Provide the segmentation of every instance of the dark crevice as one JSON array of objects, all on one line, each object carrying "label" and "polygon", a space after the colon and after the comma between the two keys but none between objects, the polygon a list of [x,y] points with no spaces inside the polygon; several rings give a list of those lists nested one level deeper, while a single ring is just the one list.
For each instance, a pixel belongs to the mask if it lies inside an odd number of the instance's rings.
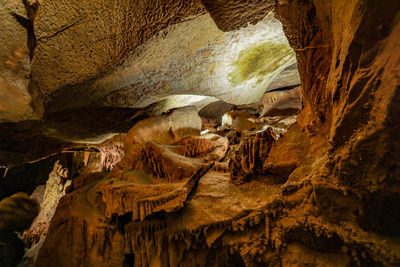
[{"label": "dark crevice", "polygon": [[124,262],[123,263],[123,267],[134,267],[134,254],[125,254]]},{"label": "dark crevice", "polygon": [[70,24],[65,26],[53,33],[49,35],[43,36],[39,36],[39,40],[44,39],[48,39],[57,35],[74,26],[80,22],[80,21],[84,19],[82,18],[83,17],[79,18],[75,21]]},{"label": "dark crevice", "polygon": [[125,225],[133,221],[133,214],[131,211],[120,216],[117,214],[112,214],[111,223],[113,225],[117,227],[120,233],[125,233]]},{"label": "dark crevice", "polygon": [[293,229],[286,234],[286,239],[288,243],[293,242],[297,242],[302,244],[310,249],[317,251],[321,253],[341,253],[341,248],[344,244],[343,240],[338,237],[337,235],[333,235],[329,237],[321,235],[318,235],[312,231],[300,229]]},{"label": "dark crevice", "polygon": [[8,168],[4,166],[0,166],[0,178],[4,178],[6,176],[8,169]]},{"label": "dark crevice", "polygon": [[37,43],[36,37],[34,32],[34,28],[33,21],[30,20],[15,13],[10,14],[16,19],[19,24],[27,30],[27,44],[29,51],[29,56],[30,60],[32,60]]},{"label": "dark crevice", "polygon": [[71,148],[67,150],[62,151],[63,153],[74,152],[81,152],[79,151],[88,152],[94,152],[99,153],[101,152],[98,148],[94,147],[81,147],[77,148]]},{"label": "dark crevice", "polygon": [[297,85],[292,85],[284,87],[278,88],[265,92],[266,93],[274,92],[279,91],[285,91],[293,89],[301,85],[302,84],[295,84]]},{"label": "dark crevice", "polygon": [[194,195],[197,190],[198,183],[201,178],[210,170],[212,169],[215,164],[216,163],[214,163],[210,165],[202,168],[197,172],[193,178],[192,178],[195,184],[194,185],[192,189],[189,193],[185,202],[185,205],[192,199]]},{"label": "dark crevice", "polygon": [[358,219],[359,225],[364,229],[368,231],[372,231],[380,233],[380,234],[392,237],[400,237],[400,193],[394,193],[386,192],[382,190],[378,190],[371,194],[366,196],[363,203],[363,211]]}]

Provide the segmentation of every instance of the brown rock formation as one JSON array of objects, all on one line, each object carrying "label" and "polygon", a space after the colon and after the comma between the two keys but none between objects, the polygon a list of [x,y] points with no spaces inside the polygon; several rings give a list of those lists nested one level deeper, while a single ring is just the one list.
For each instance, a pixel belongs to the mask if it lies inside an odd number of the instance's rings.
[{"label": "brown rock formation", "polygon": [[248,136],[243,135],[240,143],[234,152],[230,162],[230,168],[232,181],[237,184],[241,184],[247,182],[250,178],[255,178],[261,174],[263,174],[263,160],[267,158],[273,143],[276,139],[276,137],[271,128],[269,128],[265,131]]},{"label": "brown rock formation", "polygon": [[171,144],[176,142],[187,136],[195,135],[199,135],[202,122],[195,108],[189,107],[173,110],[170,114],[146,119],[139,122],[129,130],[126,140],[126,144],[144,144],[147,142],[154,142],[164,144]]},{"label": "brown rock formation", "polygon": [[[36,51],[32,63],[32,74],[31,89],[39,91],[45,89],[41,94],[48,95],[62,88],[67,92],[68,86],[86,81],[107,71],[122,60],[134,49],[166,26],[180,22],[189,16],[203,13],[204,9],[200,2],[195,0],[185,1],[142,1],[133,3],[129,1],[111,2],[96,1],[86,2],[77,2],[72,5],[67,1],[43,1],[40,6],[39,12],[35,21],[35,32],[37,40]],[[74,38],[78,35],[86,38]],[[85,65],[84,69],[79,67]]]},{"label": "brown rock formation", "polygon": [[[88,80],[106,75],[141,42],[150,38],[157,31],[172,23],[177,23],[208,10],[218,26],[224,30],[232,30],[260,20],[270,10],[274,9],[276,17],[281,21],[290,44],[295,50],[300,74],[303,106],[297,123],[277,139],[270,128],[260,133],[230,132],[226,134],[232,144],[228,153],[228,140],[217,136],[191,136],[201,130],[201,121],[192,109],[171,121],[175,111],[168,116],[148,119],[136,124],[128,135],[125,157],[109,174],[84,174],[73,183],[72,191],[62,198],[38,258],[37,266],[123,266],[278,266],[400,266],[400,187],[400,142],[398,136],[400,129],[400,53],[397,48],[400,44],[400,2],[392,0],[375,1],[359,0],[323,1],[319,0],[267,1],[178,1],[173,4],[162,1],[104,3],[100,1],[72,4],[48,0],[43,2],[44,6],[35,26],[38,42],[32,65],[31,90],[50,99],[44,106],[50,110],[63,110],[74,95],[93,93],[92,103],[103,97],[101,89],[83,91]],[[85,25],[97,25],[96,17],[102,26],[87,33],[87,40],[78,38],[72,42],[64,42],[86,31]],[[226,152],[231,159],[228,174],[225,162],[212,169],[214,162],[222,159]],[[64,10],[66,16],[52,16],[54,10]],[[44,97],[34,98],[39,111]],[[81,73],[75,67],[87,64],[87,69]],[[169,91],[167,84],[160,84],[158,89]]]},{"label": "brown rock formation", "polygon": [[[255,177],[254,172],[269,172],[288,181],[283,186],[267,184],[267,179],[245,179],[240,187],[230,183],[228,174],[208,172],[200,179],[196,192],[179,214],[169,213],[154,218],[149,217],[142,221],[120,221],[124,234],[109,235],[110,225],[98,222],[96,226],[103,226],[100,242],[84,241],[85,246],[100,248],[98,253],[79,250],[75,254],[91,263],[98,257],[111,260],[111,255],[119,255],[119,262],[125,261],[138,266],[159,265],[204,265],[229,266],[234,262],[238,265],[287,265],[342,266],[354,264],[364,266],[378,265],[395,266],[399,264],[398,219],[398,206],[399,192],[397,187],[399,150],[398,138],[394,138],[399,129],[398,91],[399,55],[394,49],[399,43],[398,3],[393,1],[375,3],[366,1],[336,1],[331,3],[319,1],[279,1],[276,7],[276,14],[283,23],[287,36],[297,55],[302,84],[304,107],[299,118],[299,127],[293,127],[281,138],[272,145],[272,136],[270,131],[252,136],[240,146],[243,150],[232,160],[231,171],[247,171]],[[63,239],[57,221],[53,222],[53,234],[42,252],[42,259],[49,257],[55,260],[62,250],[49,245]],[[148,158],[171,153],[163,146],[148,144]],[[84,239],[93,236],[94,225],[81,220],[76,227],[84,230]],[[171,171],[159,158],[152,166],[161,177]],[[210,10],[224,14],[223,5],[216,2]],[[120,240],[124,249],[119,244],[110,252],[114,240]],[[63,221],[79,218],[68,214]],[[215,16],[220,25],[225,16]],[[60,213],[72,205],[60,206]],[[78,190],[71,195],[78,198]],[[74,199],[75,206],[82,203]],[[382,18],[377,27],[377,17]],[[46,265],[43,259],[39,265]],[[82,232],[70,230],[74,234]]]},{"label": "brown rock formation", "polygon": [[[122,162],[108,175],[100,175],[83,176],[72,183],[72,191],[60,203],[50,230],[49,235],[44,244],[38,259],[38,265],[51,264],[52,261],[42,261],[43,255],[52,254],[44,257],[56,258],[59,252],[50,252],[54,249],[60,250],[51,246],[52,239],[65,239],[64,235],[70,235],[82,227],[90,227],[88,232],[83,233],[83,237],[70,239],[74,246],[83,247],[79,243],[83,240],[83,246],[89,245],[101,250],[108,249],[108,243],[99,246],[99,242],[106,242],[110,238],[123,238],[117,231],[117,226],[123,229],[125,223],[132,221],[143,221],[150,217],[159,214],[175,213],[183,208],[185,202],[200,178],[211,168],[214,162],[223,158],[228,148],[228,140],[217,135],[192,136],[180,140],[171,146],[171,138],[160,138],[172,133],[180,133],[181,138],[193,131],[189,126],[193,124],[193,120],[181,120],[187,117],[189,109],[182,109],[180,113],[176,111],[167,116],[156,118],[149,118],[138,124],[128,134],[126,142],[128,151]],[[107,259],[93,251],[81,255],[88,264],[99,264],[99,256],[106,266],[112,263],[112,257]],[[156,129],[148,128],[149,122],[158,121]],[[67,224],[70,230],[58,232],[61,226]],[[88,203],[78,203],[83,195],[88,199]],[[170,126],[171,117],[176,121],[172,132]],[[133,142],[130,134],[148,132],[146,135],[135,134]],[[119,246],[122,252],[124,247],[123,242],[113,246]],[[87,216],[93,212],[97,214],[95,219]],[[97,228],[99,221],[103,222],[102,230]],[[125,259],[120,254],[118,259],[120,263]],[[172,139],[177,139],[179,135],[173,134]],[[82,208],[90,213],[81,213]],[[109,252],[116,256],[115,249]],[[140,139],[141,135],[148,140]],[[79,211],[74,210],[79,207]]]},{"label": "brown rock formation", "polygon": [[292,111],[296,114],[301,108],[301,87],[292,88],[294,89],[266,92],[261,99],[263,106],[260,117],[266,116],[264,115],[273,116],[274,114],[274,110],[276,114],[278,109],[280,114],[284,114],[284,110],[288,110],[286,112]]},{"label": "brown rock formation", "polygon": [[208,120],[213,123],[217,125],[221,125],[222,121],[222,116],[226,113],[230,111],[234,108],[234,105],[221,101],[217,101],[206,106],[199,111],[199,116]]},{"label": "brown rock formation", "polygon": [[[255,8],[251,11],[236,13],[250,19],[255,13],[259,25],[239,29],[233,33],[220,31],[206,9],[214,10],[213,3],[204,1],[170,1],[132,3],[128,1],[112,3],[93,1],[83,3],[51,0],[41,1],[5,1],[0,2],[1,11],[2,45],[5,49],[1,52],[0,61],[4,64],[0,71],[0,95],[0,163],[8,166],[25,163],[59,151],[71,143],[99,143],[118,133],[126,132],[139,120],[145,117],[157,115],[172,108],[193,105],[200,107],[219,99],[235,104],[255,102],[270,83],[292,85],[298,83],[298,71],[293,66],[295,62],[294,53],[283,34],[282,25],[272,15],[266,16],[263,12],[271,9],[272,2],[267,9],[263,7],[263,2],[242,4],[240,9],[244,10],[249,4]],[[248,80],[236,84],[231,82],[236,75],[228,73],[239,56],[260,43],[267,46],[271,40],[283,47],[282,53],[272,53],[270,58],[260,57],[261,62],[275,62],[275,55],[282,64],[272,64],[266,70],[270,73],[264,77],[265,67],[261,64],[243,77]],[[249,82],[257,88],[257,93],[246,89]],[[262,83],[250,81],[255,74]],[[285,73],[284,80],[280,81],[279,73]],[[246,24],[242,19],[230,21]],[[237,49],[235,42],[241,42],[241,48]],[[244,38],[251,35],[258,40]]]},{"label": "brown rock formation", "polygon": [[25,193],[19,192],[3,199],[0,202],[0,262],[1,266],[8,267],[17,266],[24,254],[24,243],[19,238],[15,232],[16,231],[20,232],[28,228],[32,223],[32,222],[39,212],[40,207],[37,201],[30,198]]},{"label": "brown rock formation", "polygon": [[0,3],[0,18],[1,22],[0,33],[1,38],[0,43],[1,48],[0,55],[0,123],[5,122],[26,120],[36,118],[34,111],[29,104],[31,100],[31,96],[28,91],[28,87],[30,70],[30,58],[34,44],[33,27],[30,14],[28,14],[28,10],[32,10],[28,2],[13,0],[2,0]]},{"label": "brown rock formation", "polygon": [[[75,185],[80,183],[75,181],[76,177],[94,172],[105,171],[110,171],[116,163],[118,163],[123,155],[123,140],[120,141],[121,136],[116,136],[113,139],[98,145],[94,145],[90,148],[83,148],[67,151],[27,164],[10,168],[3,174],[0,183],[0,197],[1,199],[16,192],[23,191],[28,193],[32,193],[31,198],[36,199],[40,204],[41,208],[39,214],[35,219],[30,228],[25,231],[21,238],[25,241],[26,254],[24,258],[24,262],[29,265],[33,265],[43,242],[46,237],[50,223],[55,212],[59,200],[65,193],[66,189],[70,187],[71,178]],[[14,218],[12,223],[16,225],[24,222],[22,217],[23,213],[31,212],[29,206],[22,208],[22,201],[14,201],[15,203],[9,211],[9,215],[3,214],[2,219],[0,224],[8,220],[7,217]],[[26,214],[33,220],[37,213],[33,208],[32,215]],[[20,250],[24,246],[22,240],[16,239],[22,244]],[[27,203],[34,200],[28,199]],[[14,217],[9,217],[12,213]],[[8,240],[4,240],[6,245]]]},{"label": "brown rock formation", "polygon": [[17,193],[7,198],[4,198],[0,203],[0,213],[1,217],[0,226],[0,231],[22,231],[29,227],[34,219],[37,215],[40,209],[38,203],[34,200],[29,198],[29,196],[24,193]]},{"label": "brown rock formation", "polygon": [[[113,179],[107,179],[97,187],[104,203],[106,217],[114,215],[122,216],[131,212],[132,220],[142,220],[154,213],[163,212],[174,212],[182,208],[189,194],[201,176],[212,167],[213,162],[223,158],[228,148],[228,140],[216,135],[210,134],[201,137],[193,136],[182,139],[173,145],[167,145],[171,139],[157,138],[158,142],[148,141],[144,144],[133,143],[134,150],[128,148],[129,152],[123,161],[110,175]],[[166,117],[160,117],[156,129],[158,136],[164,136],[164,133],[171,133],[170,125],[162,122],[169,122],[173,117],[176,123],[174,132],[189,134],[187,124],[178,122],[183,118],[187,118],[187,113],[173,113]],[[151,131],[146,124],[156,118],[150,118],[138,124],[129,133],[146,131],[150,133],[145,137],[152,139]],[[130,139],[128,134],[126,142],[129,145]],[[175,133],[174,138],[179,137]]]},{"label": "brown rock formation", "polygon": [[211,0],[203,0],[204,5],[209,12],[220,29],[224,31],[230,31],[234,29],[246,26],[247,23],[255,23],[263,18],[269,11],[273,10],[274,6],[273,1],[263,0],[253,1],[245,0],[241,1],[231,0],[226,1],[220,0],[213,1]]}]

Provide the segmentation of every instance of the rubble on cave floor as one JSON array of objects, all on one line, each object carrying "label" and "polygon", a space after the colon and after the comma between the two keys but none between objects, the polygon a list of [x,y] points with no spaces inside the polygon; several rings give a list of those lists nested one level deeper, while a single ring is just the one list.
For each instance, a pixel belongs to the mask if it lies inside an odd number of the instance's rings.
[{"label": "rubble on cave floor", "polygon": [[202,109],[199,113],[202,117],[203,125],[203,130],[220,134],[223,134],[228,131],[232,130],[240,133],[249,131],[251,132],[261,132],[272,127],[274,134],[279,135],[287,131],[289,127],[297,121],[297,116],[301,110],[302,104],[301,87],[297,87],[286,89],[276,89],[272,91],[264,93],[263,97],[259,102],[249,105],[244,105],[236,106],[225,103],[210,104]]}]

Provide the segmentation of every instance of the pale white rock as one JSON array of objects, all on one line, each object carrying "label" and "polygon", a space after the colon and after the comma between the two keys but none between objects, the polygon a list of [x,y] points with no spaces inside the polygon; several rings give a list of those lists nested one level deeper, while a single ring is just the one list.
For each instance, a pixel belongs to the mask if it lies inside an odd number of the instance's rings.
[{"label": "pale white rock", "polygon": [[[65,189],[71,184],[71,180],[67,180],[64,184],[63,182],[68,176],[68,170],[62,167],[58,160],[55,164],[52,171],[49,175],[49,177],[46,183],[43,196],[40,192],[36,194],[36,192],[32,193],[32,197],[36,197],[40,203],[41,209],[38,215],[33,222],[30,228],[23,235],[36,236],[40,238],[36,244],[32,244],[32,246],[27,252],[25,256],[26,257],[25,261],[30,262],[35,262],[41,246],[45,238],[52,219],[59,201],[65,194]],[[41,190],[42,188],[38,186],[37,190]]]},{"label": "pale white rock", "polygon": [[[257,102],[273,81],[277,85],[277,79],[284,70],[296,63],[295,54],[289,45],[283,32],[281,23],[271,13],[255,25],[251,25],[235,31],[225,32],[219,30],[210,16],[206,14],[185,22],[170,26],[143,44],[125,63],[118,67],[110,74],[95,81],[87,91],[101,95],[107,95],[102,104],[110,106],[120,106],[143,108],[153,103],[165,100],[169,101],[168,108],[184,104],[181,96],[187,97],[189,105],[196,101],[190,99],[189,95],[206,96],[215,97],[209,101],[220,99],[233,104],[247,104]],[[291,84],[298,83],[298,74],[296,68],[294,77],[295,81],[287,81]],[[248,63],[243,70],[243,61]],[[272,54],[265,58],[265,54],[270,52]],[[292,75],[294,70],[289,70]]]}]

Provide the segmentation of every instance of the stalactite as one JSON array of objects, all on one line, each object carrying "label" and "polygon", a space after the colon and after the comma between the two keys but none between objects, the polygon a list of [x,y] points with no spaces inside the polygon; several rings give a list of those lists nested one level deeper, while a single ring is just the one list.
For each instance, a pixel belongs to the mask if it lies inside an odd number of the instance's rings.
[{"label": "stalactite", "polygon": [[263,173],[263,161],[267,158],[273,142],[277,139],[271,128],[270,128],[265,131],[248,136],[242,136],[241,141],[234,154],[230,161],[229,165],[232,181],[237,184],[241,184],[249,180],[251,176],[255,176]]}]

